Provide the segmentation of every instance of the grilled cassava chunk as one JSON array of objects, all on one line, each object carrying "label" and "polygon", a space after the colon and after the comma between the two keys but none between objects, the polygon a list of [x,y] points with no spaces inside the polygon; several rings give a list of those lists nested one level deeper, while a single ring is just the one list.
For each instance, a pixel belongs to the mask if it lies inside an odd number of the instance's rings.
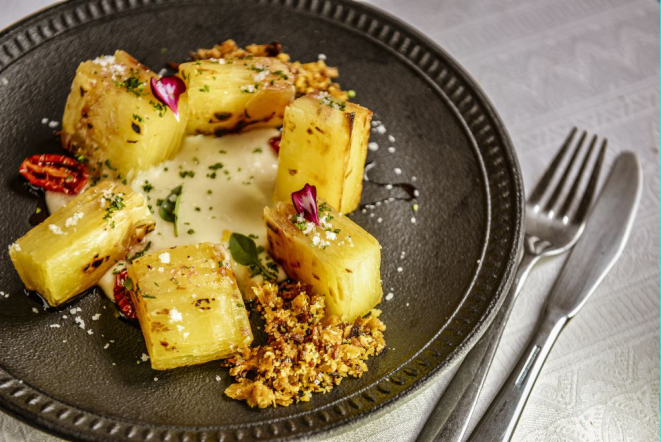
[{"label": "grilled cassava chunk", "polygon": [[129,268],[127,280],[151,361],[152,368],[161,370],[202,363],[230,356],[243,346],[248,346],[253,340],[247,313],[231,267],[229,254],[221,245],[202,243],[175,247],[162,251],[155,252],[135,260]]},{"label": "grilled cassava chunk", "polygon": [[10,247],[9,255],[20,277],[27,289],[40,293],[52,307],[59,305],[85,290],[97,284],[102,275],[119,260],[123,259],[129,247],[141,239],[154,228],[154,222],[143,196],[132,191],[130,187],[110,182],[103,182],[86,190],[31,230]]},{"label": "grilled cassava chunk", "polygon": [[98,173],[102,172],[113,178],[131,178],[134,173],[170,158],[178,149],[186,126],[188,114],[187,98],[185,93],[178,98],[179,120],[175,118],[173,112],[154,97],[150,85],[150,78],[160,78],[124,51],[117,51],[114,56],[106,56],[84,62],[78,67],[66,105],[62,125],[62,141],[64,148],[76,155],[81,155],[89,160],[89,165]]},{"label": "grilled cassava chunk", "polygon": [[316,293],[325,295],[328,314],[340,316],[344,322],[349,322],[366,313],[381,301],[382,293],[380,274],[380,246],[377,240],[349,218],[338,213],[327,204],[322,202],[319,206],[320,227],[304,220],[302,216],[298,215],[291,204],[279,202],[274,210],[268,207],[264,208],[264,218],[267,230],[268,250],[274,260],[280,264],[291,278],[311,285]]},{"label": "grilled cassava chunk", "polygon": [[369,137],[372,112],[356,104],[339,102],[326,95],[318,94],[300,97],[286,109],[279,154],[279,164],[275,188],[275,201],[289,200],[291,193],[303,187],[306,182],[316,186],[318,195],[342,213],[349,213],[356,209],[361,199],[363,175]]},{"label": "grilled cassava chunk", "polygon": [[238,132],[244,129],[268,126],[277,127],[282,125],[285,107],[291,103],[295,97],[294,78],[285,64],[276,58],[262,57],[253,57],[242,59],[201,60],[194,62],[184,63],[179,66],[179,75],[187,84],[190,108],[187,132],[193,134],[213,134],[220,136],[227,133]]}]

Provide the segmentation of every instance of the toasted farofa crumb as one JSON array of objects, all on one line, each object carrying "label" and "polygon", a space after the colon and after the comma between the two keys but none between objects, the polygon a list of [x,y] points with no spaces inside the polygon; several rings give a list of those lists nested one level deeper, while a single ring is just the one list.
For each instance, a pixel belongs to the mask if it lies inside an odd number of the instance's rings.
[{"label": "toasted farofa crumb", "polygon": [[239,400],[246,400],[251,407],[287,406],[296,401],[309,401],[313,392],[328,392],[346,376],[360,377],[368,370],[365,362],[369,357],[381,353],[385,346],[383,334],[385,326],[378,318],[380,311],[376,309],[350,323],[343,323],[338,316],[325,317],[325,301],[323,296],[312,294],[311,287],[300,283],[280,286],[268,282],[254,288],[257,299],[256,310],[262,313],[266,324],[265,331],[268,336],[268,345],[244,349],[237,355],[226,362],[237,382],[229,386],[225,392],[229,397]]},{"label": "toasted farofa crumb", "polygon": [[282,52],[280,43],[276,42],[266,45],[249,45],[244,49],[239,48],[235,42],[230,39],[210,49],[200,49],[190,54],[194,60],[205,59],[236,58],[243,58],[251,56],[260,57],[276,57],[286,64],[295,76],[295,84],[297,95],[304,95],[316,91],[326,91],[335,99],[345,101],[349,98],[347,92],[342,90],[339,84],[333,81],[339,75],[337,67],[330,67],[322,60],[303,64],[297,61],[292,62],[289,55]]}]

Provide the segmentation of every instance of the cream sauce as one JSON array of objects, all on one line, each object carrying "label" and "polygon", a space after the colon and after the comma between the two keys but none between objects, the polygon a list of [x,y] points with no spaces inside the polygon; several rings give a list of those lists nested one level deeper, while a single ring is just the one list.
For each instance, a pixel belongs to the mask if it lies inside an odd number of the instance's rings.
[{"label": "cream sauce", "polygon": [[[172,159],[137,174],[131,185],[134,191],[142,193],[150,205],[156,225],[155,230],[147,235],[137,250],[151,241],[149,253],[174,246],[205,242],[221,243],[228,247],[230,233],[237,232],[254,238],[256,245],[266,247],[266,234],[262,216],[264,206],[271,205],[278,165],[278,157],[269,145],[268,140],[279,133],[276,129],[255,129],[242,134],[224,136],[220,138],[200,135],[186,136],[177,155]],[[158,200],[167,198],[171,191],[178,185],[182,186],[177,225],[178,235],[175,235],[173,224],[162,219],[159,213]],[[232,263],[241,290],[246,298],[253,298],[250,286],[262,281],[261,275],[251,278],[249,268]],[[64,195],[47,192],[45,201],[51,214],[70,200]],[[100,280],[99,285],[112,301],[115,275],[112,274],[113,268]],[[279,279],[285,279],[287,275],[280,268]],[[262,259],[267,259],[264,251]]]}]

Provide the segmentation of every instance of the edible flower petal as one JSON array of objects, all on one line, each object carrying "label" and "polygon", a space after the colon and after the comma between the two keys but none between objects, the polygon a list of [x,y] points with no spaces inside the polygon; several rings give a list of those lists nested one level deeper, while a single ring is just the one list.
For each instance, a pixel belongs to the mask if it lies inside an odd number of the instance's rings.
[{"label": "edible flower petal", "polygon": [[278,135],[269,139],[269,144],[276,154],[279,154],[281,139],[281,134]]},{"label": "edible flower petal", "polygon": [[318,226],[320,226],[316,197],[317,198],[316,187],[306,183],[304,187],[300,190],[291,194],[293,204],[298,214],[302,216],[308,221],[313,223]]},{"label": "edible flower petal", "polygon": [[186,90],[186,86],[182,79],[175,76],[167,76],[157,80],[152,77],[150,83],[152,92],[159,101],[167,106],[172,110],[177,121],[179,121],[178,104],[179,98]]}]

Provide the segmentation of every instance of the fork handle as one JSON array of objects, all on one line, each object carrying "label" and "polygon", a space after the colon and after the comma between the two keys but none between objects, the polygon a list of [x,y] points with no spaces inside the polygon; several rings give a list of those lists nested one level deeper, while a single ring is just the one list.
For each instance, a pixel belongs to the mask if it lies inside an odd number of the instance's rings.
[{"label": "fork handle", "polygon": [[493,401],[469,438],[468,441],[509,441],[511,438],[533,386],[550,351],[557,338],[569,319],[566,315],[553,311],[546,310],[544,315],[527,347]]},{"label": "fork handle", "polygon": [[523,255],[517,269],[514,280],[497,315],[491,325],[463,360],[456,373],[438,401],[418,437],[417,442],[443,441],[448,442],[461,442],[475,407],[476,403],[492,362],[506,323],[513,307],[514,301],[521,289],[530,271],[540,258],[532,246],[525,244],[523,251]]}]

